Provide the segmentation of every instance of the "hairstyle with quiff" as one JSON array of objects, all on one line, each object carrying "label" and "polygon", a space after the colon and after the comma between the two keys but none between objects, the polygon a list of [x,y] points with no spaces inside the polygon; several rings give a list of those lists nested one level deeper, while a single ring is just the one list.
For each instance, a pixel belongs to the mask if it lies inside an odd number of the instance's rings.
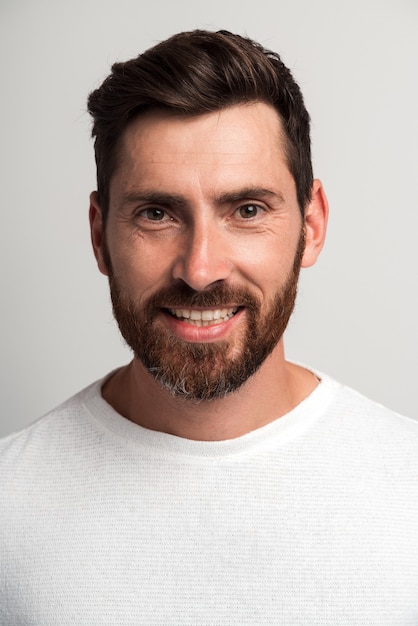
[{"label": "hairstyle with quiff", "polygon": [[305,106],[300,88],[278,54],[264,48],[255,41],[223,30],[216,32],[196,30],[177,34],[158,44],[131,60],[113,64],[111,73],[88,98],[88,110],[93,118],[92,136],[94,140],[97,175],[98,199],[105,223],[108,210],[110,181],[117,165],[119,143],[123,132],[129,123],[142,112],[158,108],[177,115],[194,116],[216,111],[230,106],[260,101],[272,105],[278,113],[281,120],[286,142],[285,149],[289,169],[295,181],[298,202],[303,216],[306,204],[310,201],[313,178],[310,142],[310,118]]}]

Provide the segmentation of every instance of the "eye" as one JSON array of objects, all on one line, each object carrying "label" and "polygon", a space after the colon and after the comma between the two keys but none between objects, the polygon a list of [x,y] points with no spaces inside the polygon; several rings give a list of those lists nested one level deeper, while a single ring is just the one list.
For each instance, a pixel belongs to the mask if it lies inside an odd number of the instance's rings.
[{"label": "eye", "polygon": [[140,212],[140,216],[142,216],[151,221],[161,221],[168,217],[165,211],[162,209],[156,207],[153,207],[144,209]]},{"label": "eye", "polygon": [[241,218],[248,219],[253,218],[258,216],[262,209],[261,207],[255,204],[247,204],[239,207],[237,210]]},{"label": "eye", "polygon": [[177,220],[171,213],[171,209],[163,206],[149,204],[149,206],[138,207],[134,210],[132,215],[133,225],[138,229],[144,231],[160,231],[171,227],[175,224]]}]

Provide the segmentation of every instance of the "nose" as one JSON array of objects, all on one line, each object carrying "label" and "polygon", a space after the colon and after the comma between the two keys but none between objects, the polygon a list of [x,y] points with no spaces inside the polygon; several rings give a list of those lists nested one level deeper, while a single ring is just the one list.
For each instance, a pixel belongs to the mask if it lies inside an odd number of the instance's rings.
[{"label": "nose", "polygon": [[190,225],[182,238],[172,272],[173,278],[181,280],[196,291],[203,291],[218,281],[226,280],[230,274],[232,265],[229,256],[229,250],[220,228],[206,221],[203,223]]}]

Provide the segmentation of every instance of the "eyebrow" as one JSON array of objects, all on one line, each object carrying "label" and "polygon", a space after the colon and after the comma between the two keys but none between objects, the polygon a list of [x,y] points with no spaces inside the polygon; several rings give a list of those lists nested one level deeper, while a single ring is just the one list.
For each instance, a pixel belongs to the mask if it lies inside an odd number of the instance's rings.
[{"label": "eyebrow", "polygon": [[[143,190],[136,190],[125,193],[122,197],[120,204],[121,207],[139,202],[143,202],[165,206],[172,206],[181,208],[189,205],[184,197],[179,195],[169,193]],[[266,199],[274,199],[281,204],[285,202],[284,197],[280,192],[261,187],[253,187],[249,186],[238,190],[222,193],[215,197],[215,204],[219,205],[230,204],[238,202],[247,199],[261,200]]]},{"label": "eyebrow", "polygon": [[128,192],[123,195],[121,199],[120,206],[123,206],[140,202],[146,202],[152,204],[176,206],[180,207],[185,206],[186,203],[184,198],[180,196],[168,193],[160,192],[135,190],[137,191]]},{"label": "eyebrow", "polygon": [[279,203],[284,203],[284,196],[280,192],[260,187],[248,187],[235,191],[223,193],[216,197],[216,202],[219,204],[225,204],[237,202],[246,199],[276,199]]}]

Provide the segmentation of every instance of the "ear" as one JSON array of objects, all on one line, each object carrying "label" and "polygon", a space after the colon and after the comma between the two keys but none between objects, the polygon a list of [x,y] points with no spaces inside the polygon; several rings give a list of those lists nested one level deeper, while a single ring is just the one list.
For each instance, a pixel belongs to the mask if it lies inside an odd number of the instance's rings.
[{"label": "ear", "polygon": [[91,239],[94,253],[99,269],[104,275],[108,275],[108,269],[105,260],[104,247],[105,235],[102,216],[102,212],[98,202],[97,192],[95,191],[90,194],[90,201],[89,216]]},{"label": "ear", "polygon": [[306,206],[304,219],[305,231],[305,249],[302,261],[302,267],[310,267],[315,263],[322,249],[325,240],[328,216],[328,202],[322,184],[319,180],[315,179],[312,186],[311,202]]}]

